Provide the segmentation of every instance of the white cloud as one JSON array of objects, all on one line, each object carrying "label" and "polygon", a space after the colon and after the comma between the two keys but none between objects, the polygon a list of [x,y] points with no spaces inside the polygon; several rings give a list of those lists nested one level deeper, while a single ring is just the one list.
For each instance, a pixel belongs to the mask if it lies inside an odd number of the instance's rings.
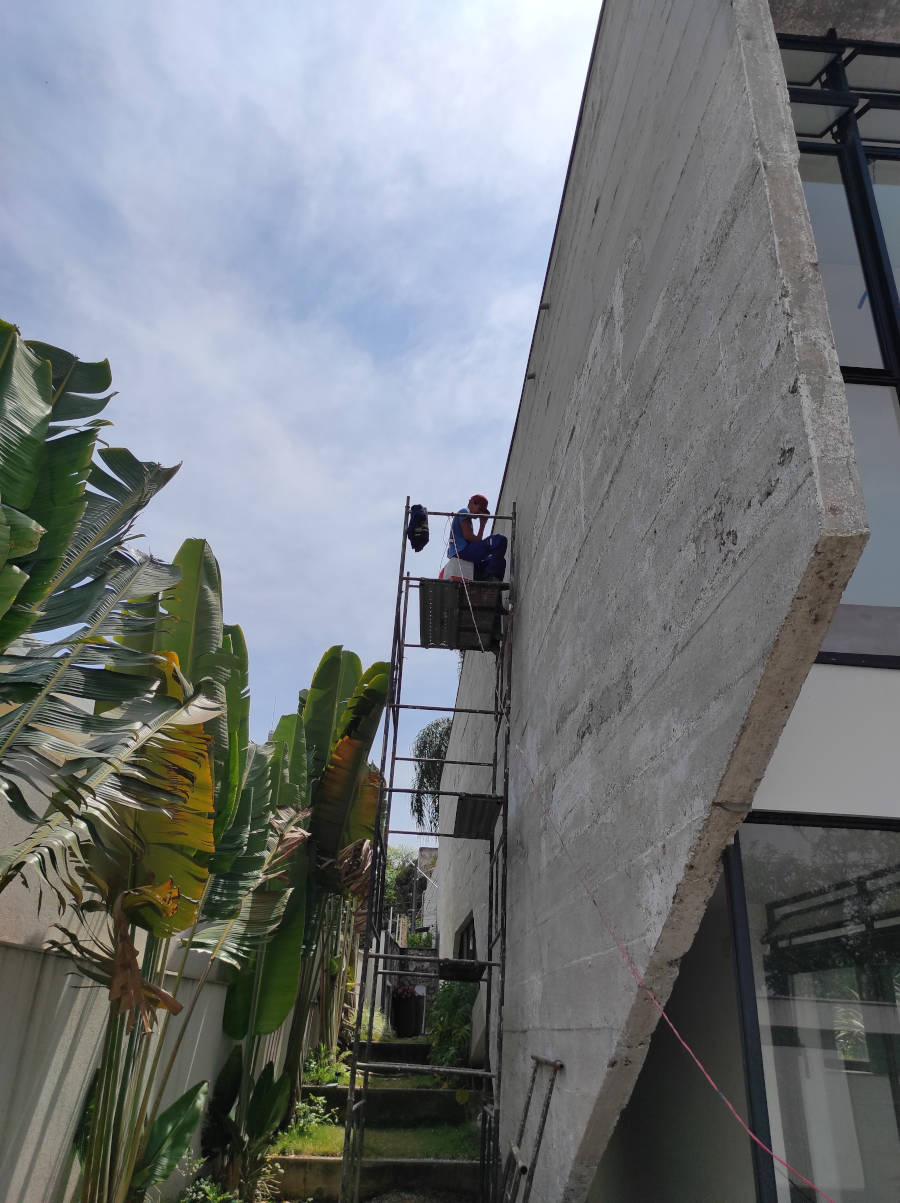
[{"label": "white cloud", "polygon": [[[59,2],[6,8],[0,46],[8,104],[3,130],[3,314],[30,336],[65,345],[86,358],[109,356],[120,395],[110,408],[116,438],[142,456],[185,465],[139,523],[158,554],[171,555],[187,535],[207,536],[222,564],[228,619],[244,625],[254,666],[254,731],[265,734],[274,698],[288,706],[329,642],[344,641],[370,659],[389,652],[403,498],[409,493],[435,508],[456,507],[475,488],[495,498],[516,407],[596,18],[591,0],[434,4],[413,0],[320,6],[277,0],[165,0],[134,6]],[[422,681],[452,690],[456,664],[422,671]],[[432,571],[440,559],[437,545],[421,557]]]}]

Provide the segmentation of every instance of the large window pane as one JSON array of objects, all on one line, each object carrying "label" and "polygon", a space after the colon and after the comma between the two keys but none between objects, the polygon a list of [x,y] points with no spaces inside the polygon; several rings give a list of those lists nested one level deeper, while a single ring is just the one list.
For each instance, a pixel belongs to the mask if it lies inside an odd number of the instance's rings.
[{"label": "large window pane", "polygon": [[843,602],[863,605],[900,606],[900,409],[894,389],[848,384],[846,388],[852,430],[871,535],[857,568],[843,596]]},{"label": "large window pane", "polygon": [[857,54],[848,63],[846,69],[848,83],[851,89],[893,91],[900,90],[900,57],[868,54]]},{"label": "large window pane", "polygon": [[877,207],[895,280],[900,290],[900,162],[876,159],[869,165]]},{"label": "large window pane", "polygon": [[[770,1126],[775,1150],[840,1203],[896,1203],[900,1193],[900,832],[832,828],[747,824],[740,835]],[[796,1200],[785,1177],[777,1174],[779,1203]]]},{"label": "large window pane", "polygon": [[817,78],[835,57],[834,53],[830,51],[817,51],[782,48],[781,55],[787,81],[791,84],[808,86],[813,84]]},{"label": "large window pane", "polygon": [[816,242],[818,256],[825,287],[831,322],[841,365],[878,368],[883,366],[845,193],[836,157],[828,155],[800,155],[800,171]]}]

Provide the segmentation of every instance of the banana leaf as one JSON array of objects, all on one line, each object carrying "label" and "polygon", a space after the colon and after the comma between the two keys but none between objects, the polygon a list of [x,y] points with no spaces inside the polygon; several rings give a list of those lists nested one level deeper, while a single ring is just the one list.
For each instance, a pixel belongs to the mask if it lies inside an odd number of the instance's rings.
[{"label": "banana leaf", "polygon": [[302,712],[308,756],[308,770],[310,781],[319,778],[326,766],[332,745],[337,710],[338,694],[342,676],[342,649],[339,644],[328,649],[323,656],[315,672]]},{"label": "banana leaf", "polygon": [[0,646],[7,644],[16,635],[27,629],[31,620],[39,611],[39,604],[46,596],[86,509],[85,490],[98,433],[90,430],[77,432],[53,440],[46,445],[44,459],[36,490],[29,509],[29,516],[43,527],[45,532],[36,549],[21,565],[29,578],[28,586],[22,592],[16,625],[6,624],[0,631]]},{"label": "banana leaf", "polygon": [[[117,632],[127,630],[131,621],[125,601],[134,592],[158,589],[171,580],[172,568],[155,561],[119,553],[109,559],[109,571],[96,583],[103,588],[93,599],[83,627],[67,641],[51,644],[33,642],[23,647],[21,656],[2,658],[8,672],[0,673],[0,786],[18,813],[35,821],[34,806],[57,805],[57,790],[80,792],[81,763],[92,756],[112,756],[116,742],[123,751],[133,744],[135,731],[147,722],[158,723],[160,716],[178,706],[156,696],[159,692],[144,674],[107,674],[90,671],[95,664],[104,664],[104,653]],[[107,719],[75,709],[59,700],[66,691],[67,674],[73,670],[72,685],[76,695],[92,701],[115,699],[120,703],[130,701],[144,710],[123,715],[117,740],[102,739],[93,743],[91,737],[103,729]]]},{"label": "banana leaf", "polygon": [[82,361],[72,353],[36,340],[26,340],[25,345],[40,359],[49,362],[52,378],[52,419],[56,423],[94,417],[103,410],[113,394],[100,397],[95,396],[111,387],[112,377],[108,360],[93,362]]},{"label": "banana leaf", "polygon": [[180,569],[181,579],[163,593],[162,606],[167,617],[157,627],[155,650],[176,652],[182,672],[191,680],[208,679],[210,696],[222,713],[207,724],[207,732],[212,738],[217,830],[220,837],[234,816],[240,782],[232,776],[239,770],[240,752],[233,757],[230,741],[233,733],[240,739],[240,703],[234,721],[229,723],[229,686],[232,676],[236,677],[238,690],[246,689],[246,662],[234,655],[231,638],[226,642],[223,609],[221,575],[218,563],[208,543],[201,538],[184,540],[175,557],[174,565]]},{"label": "banana leaf", "polygon": [[260,975],[254,1035],[274,1032],[288,1015],[296,999],[303,955],[306,930],[310,859],[309,844],[303,843],[293,852],[291,867],[291,894],[279,924],[268,942],[260,971],[257,956],[253,957],[242,972],[233,977],[228,989],[223,1017],[223,1029],[234,1039],[242,1039],[247,1035],[255,977]]},{"label": "banana leaf", "polygon": [[243,1051],[240,1044],[236,1044],[232,1049],[216,1080],[209,1102],[201,1133],[201,1153],[208,1158],[226,1150],[230,1145],[235,1127],[229,1117],[238,1097],[242,1078],[243,1060]]},{"label": "banana leaf", "polygon": [[133,1173],[130,1185],[132,1191],[143,1190],[168,1178],[188,1149],[193,1133],[201,1119],[208,1092],[208,1082],[202,1081],[188,1089],[175,1103],[158,1115],[152,1126],[143,1154]]},{"label": "banana leaf", "polygon": [[52,376],[50,364],[30,350],[20,338],[16,326],[0,321],[0,496],[4,503],[26,512],[34,494],[41,468],[52,407]]},{"label": "banana leaf", "polygon": [[191,944],[192,948],[208,952],[213,959],[217,958],[239,970],[244,970],[258,950],[271,939],[278,927],[291,896],[291,890],[266,890],[258,889],[242,898],[237,914],[226,920],[210,924],[194,935]]},{"label": "banana leaf", "polygon": [[254,952],[248,959],[244,968],[239,971],[233,970],[226,994],[223,1010],[222,1027],[225,1034],[233,1040],[243,1041],[247,1034],[257,971],[258,955]]},{"label": "banana leaf", "polygon": [[[313,788],[310,829],[323,856],[334,859],[346,844],[360,838],[372,838],[372,832],[364,830],[363,813],[354,814],[362,785],[369,780],[367,758],[381,719],[388,689],[388,665],[380,662],[373,665],[362,677],[336,728],[337,739],[326,769]],[[369,781],[360,806],[370,806],[371,785]]]},{"label": "banana leaf", "polygon": [[0,571],[0,618],[7,613],[20,594],[28,579],[28,575],[15,565],[6,563]]},{"label": "banana leaf", "polygon": [[228,759],[224,778],[217,782],[217,802],[215,820],[215,836],[218,847],[224,834],[234,822],[247,767],[249,739],[249,719],[250,705],[248,653],[242,630],[237,625],[225,625],[223,635],[222,654],[230,658],[230,667],[225,684]]},{"label": "banana leaf", "polygon": [[302,802],[306,800],[307,776],[307,754],[305,729],[301,715],[296,713],[281,716],[272,737],[273,744],[283,743],[287,751],[287,761],[286,766],[288,779],[296,788]]},{"label": "banana leaf", "polygon": [[282,920],[267,947],[263,961],[254,1035],[273,1033],[284,1022],[296,1000],[300,976],[307,909],[307,880],[309,872],[309,844],[304,844],[297,850],[292,881],[292,892]]},{"label": "banana leaf", "polygon": [[281,1120],[288,1103],[290,1084],[287,1074],[282,1074],[276,1080],[273,1061],[268,1061],[259,1075],[252,1091],[247,1112],[247,1136],[250,1141],[260,1141],[266,1139],[274,1130]]},{"label": "banana leaf", "polygon": [[214,876],[208,889],[202,914],[205,920],[228,919],[236,913],[246,895],[261,883],[269,845],[270,826],[269,764],[273,747],[251,744],[248,753],[246,777],[235,819],[217,846],[211,866]]},{"label": "banana leaf", "polygon": [[[106,448],[99,453],[109,472],[94,463],[87,474],[89,488],[85,489],[83,479],[76,478],[74,506],[70,497],[65,514],[67,525],[64,529],[60,517],[35,505],[29,513],[48,530],[32,559],[23,560],[20,566],[31,578],[14,605],[0,621],[0,648],[27,630],[49,631],[82,623],[98,598],[98,580],[107,576],[124,556],[120,546],[139,512],[177,470],[139,461],[124,448]],[[48,557],[46,548],[62,540],[64,544],[59,556]],[[48,460],[57,445],[56,440],[48,445]],[[79,441],[81,433],[69,437]],[[64,479],[63,486],[72,484]]]},{"label": "banana leaf", "polygon": [[[337,692],[336,716],[341,716],[356,688],[362,676],[362,664],[357,654],[346,650],[342,650],[341,657],[341,666]],[[335,739],[332,735],[332,745]]]},{"label": "banana leaf", "polygon": [[32,554],[37,548],[46,529],[28,515],[4,503],[1,506],[3,524],[7,532],[7,544],[3,552],[3,559],[19,559]]},{"label": "banana leaf", "polygon": [[60,813],[39,824],[28,838],[0,856],[0,889],[30,864],[61,899],[67,893],[80,907],[84,888],[110,908],[119,899],[130,920],[164,938],[192,926],[208,873],[205,862],[212,850],[212,786],[207,737],[199,724],[181,722],[194,716],[202,690],[183,698],[170,697],[173,708],[135,735],[128,758],[105,762],[84,778],[84,793],[78,813]]},{"label": "banana leaf", "polygon": [[183,541],[173,562],[181,571],[180,580],[165,591],[163,601],[169,620],[159,633],[157,649],[175,652],[182,671],[192,680],[204,675],[200,670],[201,658],[220,650],[223,641],[222,588],[219,566],[206,540],[194,538]]}]

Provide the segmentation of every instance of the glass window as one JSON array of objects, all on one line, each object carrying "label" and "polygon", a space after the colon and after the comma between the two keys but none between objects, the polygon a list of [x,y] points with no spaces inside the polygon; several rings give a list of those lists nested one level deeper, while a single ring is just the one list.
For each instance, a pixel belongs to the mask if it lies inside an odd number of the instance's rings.
[{"label": "glass window", "polygon": [[896,91],[900,90],[900,57],[885,55],[856,54],[846,64],[846,75],[850,89],[869,90],[883,90]]},{"label": "glass window", "polygon": [[900,606],[900,411],[896,392],[889,388],[847,384],[846,388],[851,426],[871,534],[869,541],[842,598],[845,603],[879,606]]},{"label": "glass window", "polygon": [[801,138],[822,138],[836,121],[848,111],[847,106],[842,106],[808,103],[801,101],[791,101],[791,111],[796,134]]},{"label": "glass window", "polygon": [[[774,1150],[840,1203],[895,1203],[900,1196],[900,832],[753,823],[743,826],[740,837],[770,1125]],[[776,1174],[779,1203],[788,1203],[795,1198],[785,1177]]]},{"label": "glass window", "polygon": [[831,52],[796,49],[782,48],[781,52],[783,64],[787,81],[791,84],[806,86],[812,85],[817,78],[833,59],[835,55]]},{"label": "glass window", "polygon": [[861,113],[857,119],[860,135],[864,141],[892,143],[900,143],[900,109],[885,107],[874,105]]},{"label": "glass window", "polygon": [[830,155],[800,155],[800,171],[814,233],[828,304],[830,318],[841,364],[858,367],[883,367],[882,361],[844,188],[836,158]]},{"label": "glass window", "polygon": [[[874,159],[870,164],[870,171],[877,208],[895,280],[900,291],[900,162],[882,159]],[[900,111],[896,115],[900,119]]]}]

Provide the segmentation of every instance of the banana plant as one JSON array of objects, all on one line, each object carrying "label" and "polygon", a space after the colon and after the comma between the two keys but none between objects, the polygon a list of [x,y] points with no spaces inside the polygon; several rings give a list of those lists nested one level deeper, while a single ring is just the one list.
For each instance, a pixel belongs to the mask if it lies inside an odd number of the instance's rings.
[{"label": "banana plant", "polygon": [[[94,459],[110,380],[108,363],[85,364],[61,349],[22,341],[16,328],[0,322],[0,794],[33,829],[26,838],[0,855],[0,889],[21,873],[35,871],[42,885],[52,889],[65,919],[49,946],[65,954],[80,973],[108,990],[109,1012],[103,1056],[80,1131],[84,1162],[79,1197],[93,1201],[137,1197],[168,1172],[181,1154],[203,1104],[205,1084],[195,1086],[173,1106],[150,1117],[140,1097],[154,1015],[176,1013],[182,1006],[161,984],[168,938],[195,923],[214,851],[214,771],[206,725],[226,708],[223,686],[228,683],[238,710],[244,701],[219,660],[204,680],[200,660],[190,659],[194,682],[180,671],[178,653],[158,636],[178,622],[160,607],[183,580],[182,569],[128,551],[125,542],[137,514],[176,471],[140,461],[125,449],[104,447]],[[240,633],[219,631],[219,646],[239,661]],[[134,938],[139,927],[147,932],[142,960]]]},{"label": "banana plant", "polygon": [[[70,353],[41,343],[24,343],[15,327],[0,322],[0,743],[0,795],[22,819],[34,823],[51,807],[66,816],[77,812],[84,798],[85,765],[93,758],[109,756],[111,746],[170,709],[149,669],[151,663],[120,644],[122,636],[148,627],[148,619],[128,603],[140,593],[153,594],[173,584],[178,570],[127,551],[124,542],[138,513],[177,470],[139,461],[126,449],[106,447],[92,458],[104,420],[95,417],[109,402],[109,363],[83,363]],[[104,708],[117,710],[113,717],[102,714]]]},{"label": "banana plant", "polygon": [[367,890],[366,841],[371,835],[378,781],[365,761],[386,695],[387,665],[376,665],[364,675],[358,657],[338,647],[328,650],[296,714],[283,718],[270,745],[250,745],[246,648],[240,628],[223,623],[219,567],[203,540],[187,540],[171,566],[128,550],[126,543],[138,514],[178,469],[142,462],[126,449],[99,445],[111,381],[107,362],[87,364],[60,348],[22,341],[16,328],[0,322],[0,796],[32,830],[26,838],[0,855],[0,890],[20,874],[34,873],[56,899],[62,918],[52,944],[85,978],[107,989],[109,1012],[101,1062],[87,1097],[77,1142],[82,1158],[79,1203],[134,1203],[165,1177],[185,1150],[208,1090],[199,1082],[164,1110],[160,1101],[205,976],[181,1016],[174,1050],[161,1074],[162,1032],[183,1006],[162,984],[172,938],[243,969],[254,985],[245,1003],[236,987],[230,1002],[245,1034],[236,1105],[245,1158],[283,1114],[296,1071],[276,1079],[270,1066],[253,1078],[259,1034],[276,1028],[293,1006],[306,1014],[317,969],[324,899],[331,895],[363,896]]},{"label": "banana plant", "polygon": [[[60,563],[83,511],[82,497],[100,423],[99,419],[82,430],[60,424],[94,416],[103,410],[110,396],[96,397],[111,384],[108,362],[87,364],[58,349],[22,341],[16,326],[0,321],[0,616],[6,615],[14,601],[23,613],[40,593]],[[9,642],[15,623],[5,622],[0,647]]]},{"label": "banana plant", "polygon": [[364,674],[358,658],[337,645],[325,651],[303,703],[302,717],[312,751],[309,757],[311,829],[316,858],[314,901],[309,906],[311,925],[305,940],[306,961],[295,1005],[286,1050],[285,1069],[290,1074],[292,1107],[299,1097],[310,1007],[327,934],[324,901],[330,894],[352,897],[358,911],[368,902],[369,876],[351,881],[346,872],[342,875],[339,862],[342,853],[373,840],[378,797],[381,784],[379,771],[368,763],[368,757],[383,711],[387,695],[389,665],[377,661]]}]

